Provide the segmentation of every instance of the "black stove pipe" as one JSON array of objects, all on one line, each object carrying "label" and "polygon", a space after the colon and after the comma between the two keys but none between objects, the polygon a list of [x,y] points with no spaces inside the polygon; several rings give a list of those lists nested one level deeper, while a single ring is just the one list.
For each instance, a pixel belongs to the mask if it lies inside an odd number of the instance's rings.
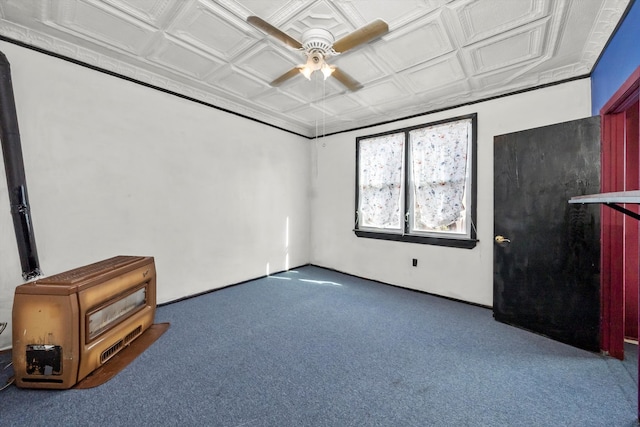
[{"label": "black stove pipe", "polygon": [[40,271],[33,226],[31,219],[22,151],[10,69],[10,65],[4,53],[0,52],[0,136],[7,182],[7,186],[18,249],[22,270],[23,279],[28,280],[41,275]]}]

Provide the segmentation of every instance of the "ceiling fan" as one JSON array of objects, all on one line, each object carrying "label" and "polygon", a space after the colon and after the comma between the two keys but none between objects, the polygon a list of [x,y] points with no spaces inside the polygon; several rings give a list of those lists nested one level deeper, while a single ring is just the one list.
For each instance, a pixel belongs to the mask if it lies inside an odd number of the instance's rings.
[{"label": "ceiling fan", "polygon": [[335,41],[333,35],[328,30],[320,28],[312,28],[305,31],[302,35],[302,43],[257,16],[248,16],[247,22],[290,47],[301,51],[305,54],[307,59],[305,64],[296,66],[271,82],[271,86],[278,86],[287,80],[301,73],[309,80],[314,71],[321,71],[325,79],[331,75],[351,91],[359,90],[363,85],[335,66],[327,64],[326,59],[343,53],[360,45],[371,41],[385,34],[389,31],[387,23],[380,19],[375,20],[370,23]]}]

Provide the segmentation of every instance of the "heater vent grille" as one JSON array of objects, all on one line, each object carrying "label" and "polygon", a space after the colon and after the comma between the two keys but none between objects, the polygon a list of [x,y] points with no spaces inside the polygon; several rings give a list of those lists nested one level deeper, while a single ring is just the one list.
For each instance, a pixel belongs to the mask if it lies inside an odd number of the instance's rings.
[{"label": "heater vent grille", "polygon": [[101,363],[104,363],[112,357],[122,348],[123,348],[124,344],[123,340],[120,340],[107,349],[101,354],[101,358],[100,359]]},{"label": "heater vent grille", "polygon": [[139,325],[125,336],[124,339],[120,340],[104,351],[101,355],[100,360],[101,364],[105,363],[108,360],[125,347],[142,332],[142,325]]},{"label": "heater vent grille", "polygon": [[125,336],[124,340],[124,344],[126,345],[141,333],[142,329],[142,326],[140,325],[132,331]]}]

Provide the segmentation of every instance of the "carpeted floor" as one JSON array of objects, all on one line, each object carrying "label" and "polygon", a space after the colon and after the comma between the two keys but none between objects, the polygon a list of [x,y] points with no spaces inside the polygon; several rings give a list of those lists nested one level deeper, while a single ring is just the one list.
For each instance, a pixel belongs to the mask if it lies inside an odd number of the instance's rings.
[{"label": "carpeted floor", "polygon": [[108,383],[94,389],[57,391],[19,389],[13,386],[0,393],[0,426],[146,425],[163,426],[523,426],[635,426],[637,410],[637,361],[621,361],[580,350],[493,320],[491,310],[368,281],[316,267],[308,266],[160,307],[155,322],[170,322],[171,328],[143,354]]}]

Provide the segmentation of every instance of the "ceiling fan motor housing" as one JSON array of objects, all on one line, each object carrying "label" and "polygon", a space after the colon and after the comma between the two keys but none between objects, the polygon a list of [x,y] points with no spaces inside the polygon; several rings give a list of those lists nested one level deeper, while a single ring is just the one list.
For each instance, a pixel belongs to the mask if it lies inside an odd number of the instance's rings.
[{"label": "ceiling fan motor housing", "polygon": [[319,53],[324,57],[335,54],[333,50],[334,37],[328,30],[317,28],[313,28],[305,31],[302,35],[302,45],[307,55],[311,55],[315,53]]}]

